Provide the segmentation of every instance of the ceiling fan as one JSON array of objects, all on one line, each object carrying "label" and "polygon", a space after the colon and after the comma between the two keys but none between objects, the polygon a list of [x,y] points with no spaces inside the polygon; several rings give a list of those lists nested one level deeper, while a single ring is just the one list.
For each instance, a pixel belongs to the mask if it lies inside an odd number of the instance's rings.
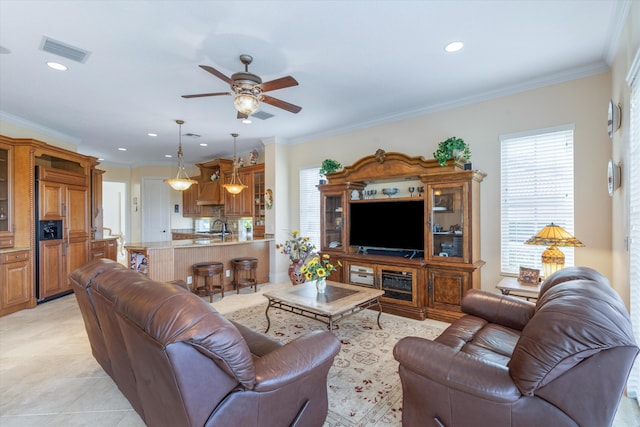
[{"label": "ceiling fan", "polygon": [[248,66],[252,63],[253,59],[251,55],[242,54],[239,58],[241,62],[245,65],[245,71],[232,74],[231,78],[210,66],[204,65],[200,65],[201,68],[219,78],[229,84],[232,92],[226,92],[208,93],[189,95],[183,95],[182,98],[191,98],[226,95],[235,95],[234,104],[238,112],[237,119],[243,119],[254,113],[258,109],[260,100],[266,103],[293,113],[298,113],[302,108],[298,106],[264,94],[266,92],[298,85],[298,83],[293,77],[287,76],[263,83],[260,77],[248,71]]}]

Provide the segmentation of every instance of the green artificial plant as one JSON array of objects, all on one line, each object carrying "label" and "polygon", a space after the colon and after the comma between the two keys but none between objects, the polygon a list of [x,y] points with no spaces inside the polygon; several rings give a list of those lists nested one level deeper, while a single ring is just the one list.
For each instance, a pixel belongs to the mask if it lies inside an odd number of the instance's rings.
[{"label": "green artificial plant", "polygon": [[325,159],[322,163],[321,168],[319,172],[320,175],[325,176],[329,173],[332,173],[342,168],[342,166],[338,161],[330,159]]},{"label": "green artificial plant", "polygon": [[448,160],[453,158],[457,162],[463,159],[467,161],[471,158],[471,153],[467,144],[460,138],[453,136],[439,143],[438,148],[433,154],[434,158],[437,159],[440,166],[446,166]]}]

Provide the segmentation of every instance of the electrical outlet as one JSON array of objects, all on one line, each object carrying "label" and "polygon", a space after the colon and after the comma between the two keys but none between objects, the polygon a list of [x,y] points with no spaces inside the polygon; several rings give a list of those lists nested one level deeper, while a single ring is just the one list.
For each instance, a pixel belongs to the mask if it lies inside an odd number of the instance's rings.
[{"label": "electrical outlet", "polygon": [[187,284],[190,284],[188,285],[192,284],[192,276],[187,276],[187,281],[186,279]]},{"label": "electrical outlet", "polygon": [[230,270],[226,270],[226,277],[230,277]]}]

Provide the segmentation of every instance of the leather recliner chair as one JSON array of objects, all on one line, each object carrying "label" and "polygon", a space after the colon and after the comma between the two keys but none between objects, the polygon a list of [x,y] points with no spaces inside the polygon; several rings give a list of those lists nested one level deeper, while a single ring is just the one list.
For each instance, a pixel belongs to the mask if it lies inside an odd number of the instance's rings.
[{"label": "leather recliner chair", "polygon": [[434,341],[416,337],[404,337],[395,346],[394,355],[399,364],[399,373],[403,388],[403,426],[470,427],[540,427],[603,427],[611,425],[638,349],[633,337],[630,320],[624,304],[603,276],[594,270],[583,267],[572,267],[555,272],[543,283],[537,304],[480,290],[470,290],[462,300],[462,311],[467,314],[453,323]]},{"label": "leather recliner chair", "polygon": [[186,426],[315,426],[322,426],[328,411],[327,375],[341,344],[331,332],[315,331],[283,345],[267,336],[231,322],[179,283],[173,284],[157,282],[110,260],[103,259],[91,261],[73,272],[70,277],[85,325],[94,357],[111,377],[147,425],[175,427]]}]

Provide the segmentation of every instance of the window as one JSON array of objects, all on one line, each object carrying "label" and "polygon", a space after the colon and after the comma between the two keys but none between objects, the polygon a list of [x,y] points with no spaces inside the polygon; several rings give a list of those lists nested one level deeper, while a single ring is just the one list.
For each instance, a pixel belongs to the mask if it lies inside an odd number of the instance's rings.
[{"label": "window", "polygon": [[[574,192],[573,155],[573,126],[564,126],[558,128],[529,132],[525,134],[501,136],[501,273],[506,274],[517,274],[520,266],[537,268],[541,268],[541,255],[546,246],[527,245],[523,243],[552,222],[573,234],[574,230]],[[561,251],[565,254],[565,266],[574,266],[574,248],[562,246]]]},{"label": "window", "polygon": [[[630,286],[630,314],[636,341],[640,343],[640,53],[637,54],[627,78],[627,82],[631,85],[630,108],[630,132],[629,155],[629,186],[628,190],[629,198],[629,258],[630,270],[629,274]],[[631,372],[628,383],[628,395],[640,401],[640,363],[637,359]]]},{"label": "window", "polygon": [[300,232],[302,236],[309,237],[310,241],[318,248],[320,247],[320,193],[316,186],[317,186],[320,176],[319,174],[320,168],[316,168],[304,169],[300,171],[300,192],[299,196],[300,204],[299,208],[300,216]]}]

